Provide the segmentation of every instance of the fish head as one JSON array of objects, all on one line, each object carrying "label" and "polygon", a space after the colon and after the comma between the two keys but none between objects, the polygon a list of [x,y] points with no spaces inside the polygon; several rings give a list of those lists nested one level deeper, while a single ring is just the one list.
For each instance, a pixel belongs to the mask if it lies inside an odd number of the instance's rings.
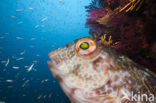
[{"label": "fish head", "polygon": [[[107,80],[108,79],[107,70],[100,70],[100,68],[97,68],[100,62],[104,62],[103,59],[107,53],[105,53],[105,55],[101,56],[102,48],[99,44],[96,43],[92,38],[88,37],[84,37],[84,38],[79,39],[61,48],[54,50],[48,54],[51,59],[52,60],[48,62],[50,69],[52,72],[54,77],[61,83],[68,85],[68,87],[74,88],[89,89],[93,89],[99,87],[104,84]],[[102,74],[104,73],[105,75]]]}]

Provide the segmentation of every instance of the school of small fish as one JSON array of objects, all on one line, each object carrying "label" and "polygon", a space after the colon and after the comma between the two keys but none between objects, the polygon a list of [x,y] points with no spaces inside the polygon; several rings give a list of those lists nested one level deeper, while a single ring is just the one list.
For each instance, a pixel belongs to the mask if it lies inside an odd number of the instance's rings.
[{"label": "school of small fish", "polygon": [[[20,71],[23,71],[27,73],[36,73],[38,70],[37,66],[39,62],[39,60],[33,60],[29,62],[31,63],[24,64],[25,63],[25,59],[27,59],[28,58],[24,55],[28,55],[26,54],[30,52],[26,49],[22,50],[11,56],[10,57],[6,56],[8,58],[1,58],[1,54],[3,53],[4,48],[2,47],[0,47],[0,72],[2,72],[5,76],[5,73],[7,73],[11,71],[16,72],[17,72],[13,79],[9,77],[7,78],[2,77],[4,76],[0,74],[0,92],[1,90],[1,86],[2,84],[6,85],[6,86],[9,90],[12,89],[16,89],[16,88],[15,84],[19,81],[15,80],[23,73]],[[44,28],[47,26],[43,23],[49,18],[47,17],[41,17],[40,20],[40,24],[37,24],[32,27],[35,29],[40,28]],[[25,88],[32,84],[33,82],[32,80],[27,78],[28,77],[23,77],[25,78],[19,78],[24,82],[21,85],[22,88]],[[36,99],[41,100],[39,99],[44,99],[48,98],[51,99],[53,93],[51,92],[48,93],[50,94],[41,93],[40,92],[36,98]],[[16,25],[22,26],[22,25],[26,23],[20,19],[19,18],[17,15],[10,15],[10,18],[13,20],[17,20]],[[16,13],[21,13],[27,11],[25,10],[33,11],[36,9],[32,7],[31,7],[24,9],[20,9],[20,8],[13,11],[16,11]],[[6,37],[12,34],[8,32],[4,33],[0,33],[0,40],[4,40],[4,41],[8,38]],[[18,35],[12,38],[13,39],[18,41],[22,41],[26,39],[23,35]],[[42,85],[47,84],[45,83],[50,81],[49,80],[48,78],[41,78],[43,79],[39,79],[35,80],[40,82],[39,83]],[[0,94],[0,103],[8,103],[4,101],[8,97],[3,97],[4,100],[1,100],[2,98]],[[36,41],[36,37],[30,37],[28,40],[31,42]],[[35,48],[35,45],[31,44],[29,46],[30,50],[31,49]],[[41,54],[39,53],[38,53],[34,56],[39,58]],[[45,38],[41,37],[41,40],[44,41],[45,41]],[[30,95],[26,95],[28,94],[23,93],[23,96],[28,96]],[[22,62],[25,66],[21,66],[20,62],[21,64]],[[42,30],[42,32],[45,32],[45,30]],[[55,84],[55,81],[52,82]]]}]

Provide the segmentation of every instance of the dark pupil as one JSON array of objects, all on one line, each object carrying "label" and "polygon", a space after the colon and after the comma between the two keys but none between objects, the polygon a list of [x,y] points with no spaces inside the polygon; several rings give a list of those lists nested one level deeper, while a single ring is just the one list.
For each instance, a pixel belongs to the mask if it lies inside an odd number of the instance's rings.
[{"label": "dark pupil", "polygon": [[80,44],[80,48],[85,50],[89,48],[89,43],[88,42],[84,42]]}]

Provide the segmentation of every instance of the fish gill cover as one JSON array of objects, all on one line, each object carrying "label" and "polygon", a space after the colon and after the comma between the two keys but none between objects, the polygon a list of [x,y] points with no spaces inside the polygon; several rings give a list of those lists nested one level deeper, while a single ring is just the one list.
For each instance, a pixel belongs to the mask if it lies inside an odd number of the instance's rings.
[{"label": "fish gill cover", "polygon": [[96,40],[102,44],[110,47],[115,49],[120,52],[126,55],[132,59],[139,64],[150,69],[155,72],[156,72],[156,46],[155,35],[154,37],[156,30],[156,2],[153,0],[93,0],[86,8],[88,13],[87,17],[88,15],[86,26],[90,29],[90,33]]}]

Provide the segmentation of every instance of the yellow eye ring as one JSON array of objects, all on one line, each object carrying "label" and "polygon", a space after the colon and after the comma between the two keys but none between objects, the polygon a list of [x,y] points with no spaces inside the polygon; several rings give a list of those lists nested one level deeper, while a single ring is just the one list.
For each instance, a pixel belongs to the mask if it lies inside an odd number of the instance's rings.
[{"label": "yellow eye ring", "polygon": [[93,53],[96,49],[96,43],[92,38],[88,37],[84,37],[84,38],[79,39],[76,44],[76,48],[77,52],[81,55],[88,55]]}]

